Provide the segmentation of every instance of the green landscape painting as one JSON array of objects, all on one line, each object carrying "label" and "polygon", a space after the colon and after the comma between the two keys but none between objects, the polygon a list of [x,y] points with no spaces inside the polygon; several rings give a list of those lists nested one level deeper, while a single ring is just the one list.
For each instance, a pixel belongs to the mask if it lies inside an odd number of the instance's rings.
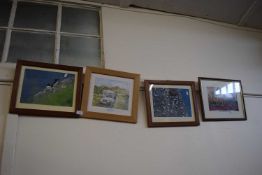
[{"label": "green landscape painting", "polygon": [[73,103],[73,96],[75,79],[75,75],[66,73],[40,70],[30,69],[26,69],[24,75],[24,79],[22,87],[20,102],[22,103],[33,104],[60,106],[71,107]]},{"label": "green landscape painting", "polygon": [[129,102],[130,87],[130,83],[123,81],[113,79],[109,79],[97,77],[96,76],[94,88],[94,93],[92,103],[93,106],[101,107],[118,109],[123,110],[128,110]]}]

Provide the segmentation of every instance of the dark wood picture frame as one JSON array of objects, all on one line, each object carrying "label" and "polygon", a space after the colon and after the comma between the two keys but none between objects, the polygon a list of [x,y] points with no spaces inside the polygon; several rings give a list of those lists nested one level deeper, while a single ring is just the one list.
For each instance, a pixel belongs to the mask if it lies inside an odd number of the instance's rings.
[{"label": "dark wood picture frame", "polygon": [[243,95],[243,90],[241,80],[226,79],[216,78],[198,77],[199,88],[202,113],[202,117],[203,121],[230,121],[247,120],[247,117],[245,107],[245,103]]},{"label": "dark wood picture frame", "polygon": [[[196,101],[195,82],[189,81],[180,81],[158,80],[144,80],[147,117],[148,127],[162,127],[185,126],[198,126],[199,124],[198,110]],[[178,107],[182,107],[178,111]],[[179,104],[175,103],[179,101]]]},{"label": "dark wood picture frame", "polygon": [[[77,67],[62,65],[51,64],[47,63],[18,60],[16,64],[16,68],[12,92],[10,106],[10,113],[15,113],[21,115],[41,116],[50,117],[78,117],[77,111],[80,110],[81,104],[81,90],[83,69],[81,67]],[[63,95],[66,96],[67,102],[58,100],[52,100],[52,98],[62,99]],[[49,83],[44,86],[44,82]],[[45,97],[45,103],[43,101]],[[40,103],[39,100],[43,100]],[[31,82],[34,81],[34,84]],[[29,101],[27,100],[32,99]]]},{"label": "dark wood picture frame", "polygon": [[140,82],[140,75],[138,74],[131,73],[113,70],[91,67],[86,67],[85,79],[84,84],[83,92],[82,105],[83,117],[94,119],[97,119],[122,122],[135,123],[137,122],[138,99]]}]

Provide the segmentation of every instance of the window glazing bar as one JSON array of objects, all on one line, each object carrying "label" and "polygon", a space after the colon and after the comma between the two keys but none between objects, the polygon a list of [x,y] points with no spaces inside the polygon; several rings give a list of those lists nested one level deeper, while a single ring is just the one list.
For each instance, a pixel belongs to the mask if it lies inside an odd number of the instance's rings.
[{"label": "window glazing bar", "polygon": [[60,39],[61,37],[60,32],[61,28],[62,12],[62,6],[60,2],[58,5],[57,18],[56,29],[55,42],[55,46],[54,61],[55,64],[59,64],[60,48]]},{"label": "window glazing bar", "polygon": [[55,31],[43,30],[39,29],[27,28],[12,28],[12,31],[18,31],[32,33],[41,33],[50,34],[54,34],[57,32]]},{"label": "window glazing bar", "polygon": [[9,49],[11,37],[11,34],[12,30],[11,30],[13,26],[16,12],[17,4],[17,0],[13,0],[12,6],[10,14],[9,22],[8,23],[8,27],[6,33],[5,42],[3,51],[2,58],[1,62],[6,62],[7,60]]},{"label": "window glazing bar", "polygon": [[94,35],[86,34],[75,33],[67,32],[60,32],[62,36],[63,35],[67,36],[82,37],[89,37],[102,38],[98,35]]}]

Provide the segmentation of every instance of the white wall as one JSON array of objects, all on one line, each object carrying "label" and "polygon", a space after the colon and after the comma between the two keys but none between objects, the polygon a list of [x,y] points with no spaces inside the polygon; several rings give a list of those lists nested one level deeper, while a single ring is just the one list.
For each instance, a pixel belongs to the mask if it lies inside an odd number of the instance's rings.
[{"label": "white wall", "polygon": [[244,91],[262,93],[262,75],[262,57],[262,34],[247,32],[189,19],[183,17],[165,16],[137,13],[120,10],[104,9],[103,14],[104,21],[105,55],[106,67],[131,71],[141,73],[142,78],[151,79],[191,80],[197,80],[198,76],[216,77],[227,78],[241,79],[244,87]]},{"label": "white wall", "polygon": [[[84,119],[71,119],[24,117],[19,117],[19,122],[14,167],[15,175],[114,175],[209,175],[262,175],[262,144],[261,133],[262,121],[261,114],[262,98],[245,98],[248,121],[220,122],[203,122],[197,127],[147,128],[144,95],[141,91],[139,100],[138,123],[132,124]],[[106,68],[128,71],[141,74],[142,79],[197,80],[197,76],[202,76],[224,78],[241,79],[246,93],[262,93],[262,34],[235,29],[181,17],[140,13],[104,7],[102,11]]]},{"label": "white wall", "polygon": [[8,113],[9,107],[10,98],[11,90],[11,85],[8,83],[0,83],[0,116],[0,164],[1,166],[1,161],[3,146],[4,134],[6,119]]}]

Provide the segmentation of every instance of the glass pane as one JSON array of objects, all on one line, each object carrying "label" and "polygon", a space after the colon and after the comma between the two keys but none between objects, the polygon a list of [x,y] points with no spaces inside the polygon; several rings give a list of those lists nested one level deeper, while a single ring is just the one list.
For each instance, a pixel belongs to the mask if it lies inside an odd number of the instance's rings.
[{"label": "glass pane", "polygon": [[6,0],[2,1],[2,0],[0,2],[0,26],[4,26],[7,27],[8,25],[9,18],[12,4],[10,3],[12,2],[7,2]]},{"label": "glass pane", "polygon": [[100,53],[100,40],[97,38],[86,38],[76,37],[62,36],[61,38],[60,59],[60,63],[62,64],[75,66],[79,66],[83,67],[88,65],[89,66],[101,66]]},{"label": "glass pane", "polygon": [[4,47],[5,35],[6,31],[4,30],[0,30],[0,59],[2,56],[2,52]]},{"label": "glass pane", "polygon": [[33,3],[23,2],[19,2],[18,5],[15,18],[14,27],[29,28],[39,29],[52,30],[56,30],[56,24],[57,8],[56,6],[43,4]]},{"label": "glass pane", "polygon": [[63,7],[62,12],[62,16],[61,31],[64,32],[78,33],[87,34],[99,35],[99,13],[100,12],[91,10],[75,8]]},{"label": "glass pane", "polygon": [[10,50],[9,48],[8,62],[16,62],[17,59],[32,60],[32,61],[47,62],[51,63],[53,59],[54,55],[54,49],[55,37],[54,35],[46,34],[35,33],[17,32],[12,32],[11,39]]}]

